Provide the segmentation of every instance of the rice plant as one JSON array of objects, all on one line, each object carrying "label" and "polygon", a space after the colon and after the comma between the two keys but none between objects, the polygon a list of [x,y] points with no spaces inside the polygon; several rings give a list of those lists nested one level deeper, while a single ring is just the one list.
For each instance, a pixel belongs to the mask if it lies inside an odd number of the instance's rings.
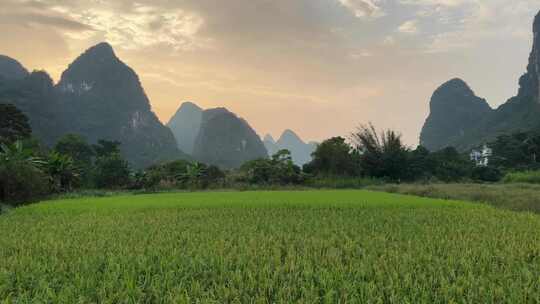
[{"label": "rice plant", "polygon": [[46,202],[9,211],[0,218],[0,302],[5,303],[539,303],[540,296],[540,216],[502,210],[483,205],[364,191],[301,191],[295,192],[225,192],[185,193],[79,198]]}]

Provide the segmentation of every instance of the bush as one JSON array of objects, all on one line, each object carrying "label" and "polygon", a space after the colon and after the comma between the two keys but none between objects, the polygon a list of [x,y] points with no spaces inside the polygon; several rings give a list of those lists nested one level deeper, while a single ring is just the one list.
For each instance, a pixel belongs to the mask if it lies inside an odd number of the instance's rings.
[{"label": "bush", "polygon": [[471,175],[472,179],[476,181],[487,182],[497,182],[501,180],[502,178],[502,174],[500,170],[494,167],[478,167],[474,168]]},{"label": "bush", "polygon": [[10,145],[0,144],[0,200],[8,204],[17,205],[37,200],[46,195],[49,189],[49,178],[41,169],[45,163],[41,159],[34,157],[34,151],[24,146],[23,141],[17,141]]},{"label": "bush", "polygon": [[431,154],[430,157],[434,165],[433,175],[439,180],[447,183],[454,182],[460,182],[465,180],[472,175],[472,172],[474,168],[473,163],[468,159],[466,155],[460,154],[455,148],[449,147]]},{"label": "bush", "polygon": [[7,144],[30,137],[32,131],[29,122],[29,120],[26,115],[12,104],[0,103],[0,143]]},{"label": "bush", "polygon": [[360,155],[348,144],[344,138],[340,137],[335,137],[324,141],[318,145],[316,149],[312,154],[312,161],[304,165],[303,169],[305,173],[312,175],[331,176],[357,176],[361,174],[360,161]]},{"label": "bush", "polygon": [[60,154],[57,152],[53,152],[49,154],[47,161],[46,170],[50,178],[51,188],[52,192],[69,192],[80,185],[81,177],[79,168],[75,166],[73,159],[69,156]]},{"label": "bush", "polygon": [[36,201],[43,198],[48,194],[49,186],[49,177],[39,169],[29,164],[18,162],[13,163],[6,163],[0,164],[0,200],[6,204],[15,206]]},{"label": "bush", "polygon": [[269,159],[260,159],[247,162],[240,168],[241,176],[240,181],[246,182],[250,184],[267,185],[271,184],[282,185],[290,185],[301,184],[304,180],[304,176],[301,169],[292,162],[292,158],[290,152],[287,150],[281,150]]},{"label": "bush", "polygon": [[522,172],[514,172],[506,174],[503,180],[504,183],[521,183],[540,184],[540,171],[526,171]]},{"label": "bush", "polygon": [[128,186],[130,181],[130,171],[128,163],[121,157],[119,153],[113,153],[113,154],[106,156],[99,157],[96,161],[95,166],[95,173],[94,177],[95,183],[98,188],[112,189],[116,189],[123,188]]}]

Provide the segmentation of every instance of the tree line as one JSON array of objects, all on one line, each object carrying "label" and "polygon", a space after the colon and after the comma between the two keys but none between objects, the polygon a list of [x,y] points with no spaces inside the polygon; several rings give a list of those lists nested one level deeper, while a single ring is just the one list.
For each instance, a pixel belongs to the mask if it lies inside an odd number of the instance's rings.
[{"label": "tree line", "polygon": [[349,138],[335,137],[323,141],[312,154],[312,161],[301,167],[295,165],[289,151],[281,150],[271,157],[247,162],[237,169],[225,171],[217,167],[187,160],[170,161],[154,165],[143,170],[133,170],[122,156],[120,149],[121,143],[116,141],[102,140],[90,145],[82,136],[74,134],[65,135],[52,148],[44,148],[31,135],[31,130],[27,117],[11,104],[0,104],[0,200],[5,203],[17,204],[34,200],[53,194],[73,191],[79,189],[120,189],[146,191],[156,191],[162,189],[191,189],[230,188],[260,186],[311,186],[314,180],[355,179],[362,178],[394,183],[407,182],[453,182],[470,181],[493,182],[499,181],[505,171],[514,170],[536,169],[540,143],[540,135],[534,132],[500,136],[491,144],[495,153],[491,167],[478,167],[464,154],[451,147],[433,153],[421,146],[411,149],[404,144],[400,134],[392,130],[378,132],[372,124],[361,126],[351,134]]}]

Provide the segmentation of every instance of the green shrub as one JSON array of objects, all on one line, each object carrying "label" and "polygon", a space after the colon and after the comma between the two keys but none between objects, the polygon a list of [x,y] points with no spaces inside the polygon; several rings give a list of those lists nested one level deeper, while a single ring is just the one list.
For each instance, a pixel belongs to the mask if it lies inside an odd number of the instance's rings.
[{"label": "green shrub", "polygon": [[45,163],[39,158],[34,157],[34,151],[24,146],[23,141],[17,141],[11,145],[0,144],[0,201],[8,204],[15,205],[26,203],[40,199],[48,193],[49,187],[49,177],[41,170]]},{"label": "green shrub", "polygon": [[113,153],[113,154],[106,156],[99,157],[96,161],[95,166],[95,173],[94,177],[96,186],[99,188],[112,189],[116,189],[123,188],[128,186],[130,181],[130,170],[127,161],[122,158],[119,153]]},{"label": "green shrub", "polygon": [[269,159],[259,159],[247,162],[240,168],[240,181],[259,185],[295,185],[303,183],[304,179],[301,168],[293,163],[290,151],[286,150],[280,150]]},{"label": "green shrub", "polygon": [[540,184],[540,171],[524,171],[522,172],[513,172],[506,174],[503,180],[503,182],[508,183],[523,183]]},{"label": "green shrub", "polygon": [[49,188],[49,177],[39,169],[31,165],[21,162],[15,162],[13,163],[6,163],[0,164],[0,200],[6,204],[15,206],[36,201],[43,198],[48,194]]},{"label": "green shrub", "polygon": [[501,180],[503,176],[501,171],[498,169],[494,167],[477,167],[472,170],[472,174],[471,175],[473,180],[483,182],[497,182]]}]

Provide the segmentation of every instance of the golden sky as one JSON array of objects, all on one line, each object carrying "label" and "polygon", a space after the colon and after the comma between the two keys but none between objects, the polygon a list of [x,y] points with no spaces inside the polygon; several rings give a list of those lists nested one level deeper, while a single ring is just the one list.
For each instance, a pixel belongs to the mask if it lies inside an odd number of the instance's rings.
[{"label": "golden sky", "polygon": [[17,59],[30,70],[45,69],[57,81],[70,62],[87,48],[102,41],[110,42],[120,58],[137,72],[158,116],[165,124],[183,101],[191,101],[205,108],[224,106],[248,120],[261,136],[269,132],[276,138],[285,129],[293,129],[305,140],[321,140],[336,135],[346,136],[361,123],[373,122],[378,128],[393,128],[402,132],[407,143],[417,145],[420,129],[428,113],[429,97],[439,85],[455,76],[464,79],[480,97],[487,98],[492,106],[497,106],[516,93],[519,76],[524,72],[532,39],[531,27],[534,16],[540,8],[539,0],[231,0],[141,0],[136,2],[120,0],[0,0],[0,53]]}]

